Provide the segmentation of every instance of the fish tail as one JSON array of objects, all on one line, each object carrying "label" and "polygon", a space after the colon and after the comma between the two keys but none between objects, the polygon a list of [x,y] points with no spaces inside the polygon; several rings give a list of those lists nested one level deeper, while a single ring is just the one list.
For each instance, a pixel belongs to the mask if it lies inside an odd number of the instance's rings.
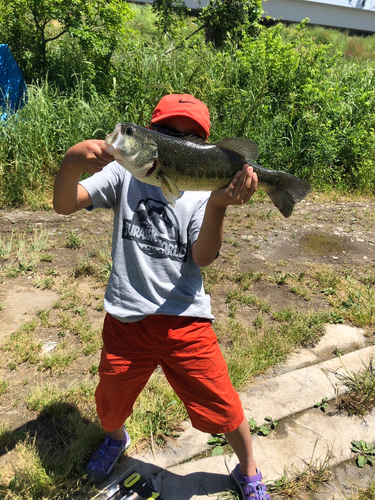
[{"label": "fish tail", "polygon": [[263,184],[260,180],[260,187],[265,190],[267,194],[283,216],[287,218],[292,214],[295,204],[303,200],[311,190],[310,184],[304,180],[287,173],[280,171],[276,171],[272,184]]}]

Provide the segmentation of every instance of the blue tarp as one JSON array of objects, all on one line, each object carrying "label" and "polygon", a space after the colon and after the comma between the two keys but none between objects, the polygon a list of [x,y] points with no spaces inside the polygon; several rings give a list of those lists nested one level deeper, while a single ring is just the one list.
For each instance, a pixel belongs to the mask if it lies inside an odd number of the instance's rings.
[{"label": "blue tarp", "polygon": [[6,119],[7,111],[11,110],[15,112],[23,105],[26,97],[26,83],[22,72],[14,58],[7,44],[0,44],[0,120]]}]

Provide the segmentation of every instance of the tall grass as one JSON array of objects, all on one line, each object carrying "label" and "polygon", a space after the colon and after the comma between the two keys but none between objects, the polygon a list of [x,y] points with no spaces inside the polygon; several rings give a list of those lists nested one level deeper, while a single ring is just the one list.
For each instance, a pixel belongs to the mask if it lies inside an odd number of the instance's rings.
[{"label": "tall grass", "polygon": [[0,129],[0,133],[2,144],[0,151],[0,205],[5,207],[18,205],[26,203],[32,207],[33,203],[39,204],[44,200],[40,195],[50,193],[52,179],[56,172],[56,168],[66,150],[71,146],[85,138],[102,137],[118,118],[114,116],[109,125],[106,121],[113,112],[104,96],[100,98],[96,95],[90,98],[84,97],[82,88],[78,83],[75,91],[68,95],[61,93],[47,82],[37,85],[28,86],[28,103],[16,114],[11,115],[6,122]]},{"label": "tall grass", "polygon": [[[375,39],[354,37],[327,30],[307,28],[304,24],[291,28],[277,26],[262,30],[257,39],[245,39],[241,47],[230,43],[219,52],[205,43],[201,35],[190,38],[183,47],[166,54],[170,42],[157,36],[149,6],[147,8],[137,7],[137,15],[132,21],[133,34],[113,56],[108,75],[100,75],[100,86],[94,69],[74,75],[68,73],[67,39],[61,47],[63,74],[51,82],[42,82],[29,86],[28,104],[0,127],[2,146],[0,153],[0,206],[49,206],[52,182],[63,154],[73,144],[90,137],[104,138],[118,121],[132,121],[142,125],[148,124],[153,108],[163,94],[174,92],[191,93],[206,102],[210,109],[212,121],[211,141],[231,136],[247,136],[255,140],[260,146],[260,163],[270,168],[285,170],[309,180],[316,189],[335,189],[360,193],[372,193],[374,189],[375,125],[375,95],[374,58],[359,59],[350,52],[356,43],[364,54],[371,55]],[[180,38],[189,31],[186,27],[180,33]],[[190,25],[190,33],[194,26],[194,18]],[[144,11],[145,25],[141,24]]]}]

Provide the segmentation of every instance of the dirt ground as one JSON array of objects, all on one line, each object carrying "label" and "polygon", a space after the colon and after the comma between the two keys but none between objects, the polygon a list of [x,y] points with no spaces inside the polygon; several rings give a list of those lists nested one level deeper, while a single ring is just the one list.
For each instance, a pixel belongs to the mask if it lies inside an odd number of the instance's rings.
[{"label": "dirt ground", "polygon": [[[305,201],[298,205],[290,218],[284,219],[268,200],[259,199],[247,206],[229,208],[225,227],[225,241],[219,258],[215,264],[220,271],[231,272],[259,271],[269,274],[281,269],[283,273],[303,274],[310,265],[320,264],[330,266],[334,269],[350,269],[359,274],[375,275],[375,200],[324,197],[312,193]],[[25,273],[11,279],[5,276],[7,262],[0,259],[0,345],[4,345],[11,335],[23,324],[31,320],[37,311],[50,308],[59,300],[59,284],[69,275],[79,259],[90,254],[97,243],[104,237],[109,241],[112,228],[112,216],[110,211],[81,212],[71,216],[62,216],[50,211],[25,211],[16,209],[9,211],[0,211],[0,239],[6,241],[14,234],[29,234],[39,227],[48,233],[49,251],[53,256],[52,262],[42,262],[38,268],[39,274],[49,267],[57,269],[56,285],[46,290],[35,287],[35,273]],[[31,386],[41,384],[53,376],[47,371],[38,371],[34,365],[23,365],[14,370],[9,370],[7,352],[0,349],[0,380],[6,380],[10,387],[0,399],[0,421],[15,430],[34,423],[35,430],[43,423],[37,421],[36,413],[27,409],[24,399]],[[318,295],[307,302],[298,294],[292,293],[276,283],[261,280],[253,285],[253,293],[267,300],[277,309],[288,306],[302,310],[320,308],[324,302]],[[76,279],[79,290],[92,298],[95,307],[90,306],[90,320],[95,328],[100,328],[105,313],[96,306],[102,302],[105,287],[85,277]],[[99,351],[73,364],[62,374],[56,376],[64,387],[70,387],[77,379],[93,381],[94,377],[86,369],[99,361]],[[228,306],[225,300],[228,284],[218,282],[211,291],[213,312],[218,321],[228,318]],[[46,352],[61,341],[55,328],[43,328],[36,333]],[[72,231],[81,236],[83,243],[80,249],[66,248],[67,234]],[[0,453],[0,469],[12,460],[14,450],[8,449],[6,453]],[[245,322],[253,321],[253,313],[250,309],[243,317]],[[373,342],[373,330],[365,327],[369,342]]]}]

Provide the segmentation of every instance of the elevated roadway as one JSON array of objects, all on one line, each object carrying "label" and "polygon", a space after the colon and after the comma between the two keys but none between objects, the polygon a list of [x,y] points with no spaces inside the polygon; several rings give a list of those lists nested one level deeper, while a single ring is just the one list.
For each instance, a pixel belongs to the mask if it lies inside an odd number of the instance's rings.
[{"label": "elevated roadway", "polygon": [[[284,23],[298,23],[309,17],[311,25],[317,25],[325,27],[348,30],[356,33],[369,34],[375,33],[375,10],[355,8],[349,6],[343,6],[316,1],[306,0],[268,0],[263,2],[264,18],[272,18],[280,21]],[[192,0],[185,0],[185,4],[194,11],[207,5],[209,0],[201,0],[200,2]],[[132,3],[152,3],[152,0],[133,1]]]}]

